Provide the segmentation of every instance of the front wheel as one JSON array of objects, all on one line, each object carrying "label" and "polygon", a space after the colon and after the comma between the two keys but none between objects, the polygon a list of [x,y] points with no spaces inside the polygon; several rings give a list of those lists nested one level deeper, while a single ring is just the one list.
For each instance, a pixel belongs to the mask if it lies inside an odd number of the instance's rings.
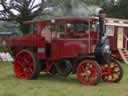
[{"label": "front wheel", "polygon": [[100,81],[101,77],[101,71],[100,67],[95,61],[91,60],[84,60],[81,62],[80,63],[77,69],[77,76],[80,82],[85,85],[95,85]]},{"label": "front wheel", "polygon": [[122,78],[123,76],[123,70],[120,64],[120,62],[115,59],[112,59],[111,63],[109,64],[107,64],[101,65],[102,73],[102,80],[106,82],[115,83],[119,82]]}]

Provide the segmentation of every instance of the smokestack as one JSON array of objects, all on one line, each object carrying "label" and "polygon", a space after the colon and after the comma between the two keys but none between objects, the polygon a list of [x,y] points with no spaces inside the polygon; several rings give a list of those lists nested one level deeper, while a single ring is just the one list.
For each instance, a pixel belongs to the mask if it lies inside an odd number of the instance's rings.
[{"label": "smokestack", "polygon": [[100,10],[99,13],[99,38],[100,42],[105,33],[105,28],[104,21],[106,14],[104,10]]}]

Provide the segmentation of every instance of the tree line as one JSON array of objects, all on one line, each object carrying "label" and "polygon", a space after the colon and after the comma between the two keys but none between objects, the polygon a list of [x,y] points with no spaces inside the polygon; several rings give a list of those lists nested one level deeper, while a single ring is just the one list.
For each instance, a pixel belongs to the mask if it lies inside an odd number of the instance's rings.
[{"label": "tree line", "polygon": [[[94,5],[101,7],[106,10],[107,13],[109,17],[114,17],[119,18],[128,19],[128,11],[127,13],[128,7],[127,8],[128,2],[128,0],[118,0],[118,2],[104,2],[107,0],[38,0],[38,3],[37,0],[0,0],[0,20],[5,21],[14,21],[18,24],[21,31],[24,34],[28,33],[30,28],[28,25],[24,25],[24,21],[27,21],[32,20],[40,16],[42,17],[56,15],[58,14],[62,16],[65,15],[73,15],[73,8],[74,8],[80,4],[82,4],[79,6],[84,6],[88,11],[88,7],[85,6]],[[63,8],[63,14],[62,12],[61,8],[62,10]],[[52,11],[52,13],[49,12]],[[53,8],[55,9],[52,9]],[[57,10],[59,11],[56,11]]]}]

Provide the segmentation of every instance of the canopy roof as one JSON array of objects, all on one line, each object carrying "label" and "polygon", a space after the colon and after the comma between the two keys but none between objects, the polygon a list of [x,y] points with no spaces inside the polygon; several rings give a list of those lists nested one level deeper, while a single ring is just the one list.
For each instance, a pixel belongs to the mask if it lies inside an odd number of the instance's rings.
[{"label": "canopy roof", "polygon": [[90,22],[98,19],[94,18],[95,17],[87,17],[89,18],[85,17],[58,17],[54,18],[48,19],[39,20],[35,20],[23,22],[26,24],[40,23],[47,22],[53,22],[51,21],[60,22],[75,22],[79,21]]}]

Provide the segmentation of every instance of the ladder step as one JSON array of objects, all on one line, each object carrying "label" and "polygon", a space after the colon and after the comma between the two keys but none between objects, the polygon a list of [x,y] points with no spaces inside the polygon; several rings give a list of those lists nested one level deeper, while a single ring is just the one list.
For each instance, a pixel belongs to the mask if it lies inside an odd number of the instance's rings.
[{"label": "ladder step", "polygon": [[128,53],[126,51],[122,51],[124,53]]},{"label": "ladder step", "polygon": [[124,56],[128,56],[128,54],[124,54]]},{"label": "ladder step", "polygon": [[120,49],[120,50],[125,51],[127,49],[122,48],[124,49]]},{"label": "ladder step", "polygon": [[118,49],[121,56],[123,60],[127,65],[128,63],[128,51],[127,50],[123,48],[124,49]]},{"label": "ladder step", "polygon": [[124,54],[125,57],[128,57],[128,54]]},{"label": "ladder step", "polygon": [[128,57],[124,57],[127,58],[128,58]]}]

